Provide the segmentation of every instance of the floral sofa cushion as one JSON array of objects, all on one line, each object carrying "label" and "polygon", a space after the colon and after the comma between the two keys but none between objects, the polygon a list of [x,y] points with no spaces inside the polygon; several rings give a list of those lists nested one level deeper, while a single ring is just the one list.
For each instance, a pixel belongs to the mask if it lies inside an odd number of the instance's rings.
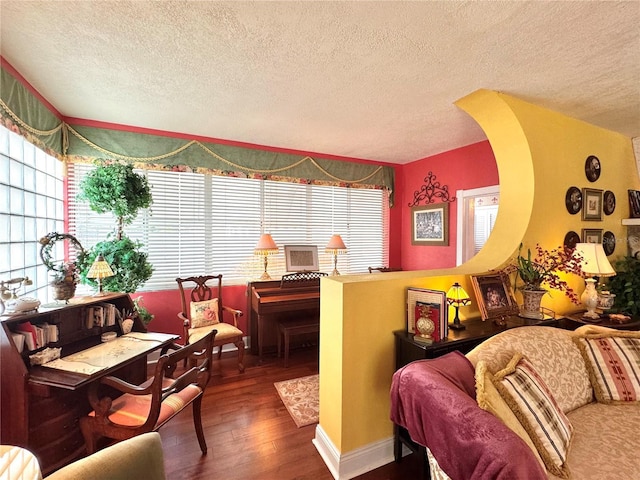
[{"label": "floral sofa cushion", "polygon": [[580,351],[572,340],[573,332],[552,327],[540,326],[527,326],[507,330],[489,338],[466,355],[474,366],[481,360],[485,362],[489,371],[495,373],[505,368],[516,352],[526,357],[552,392],[560,408],[566,413],[593,401],[593,392],[586,367]]}]

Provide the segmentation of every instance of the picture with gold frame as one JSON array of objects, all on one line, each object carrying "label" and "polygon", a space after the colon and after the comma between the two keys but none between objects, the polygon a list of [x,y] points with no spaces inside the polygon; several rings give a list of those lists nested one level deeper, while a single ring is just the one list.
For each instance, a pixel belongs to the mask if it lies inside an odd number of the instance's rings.
[{"label": "picture with gold frame", "polygon": [[439,203],[420,206],[411,207],[412,222],[411,245],[449,246],[448,232],[449,216],[449,203]]},{"label": "picture with gold frame", "polygon": [[471,276],[472,283],[476,298],[481,314],[483,320],[492,319],[499,319],[511,315],[517,315],[519,312],[519,308],[514,298],[509,277],[505,272],[496,272]]},{"label": "picture with gold frame", "polygon": [[603,191],[598,189],[583,188],[582,197],[583,201],[582,212],[582,220],[589,221],[602,221],[603,203]]}]

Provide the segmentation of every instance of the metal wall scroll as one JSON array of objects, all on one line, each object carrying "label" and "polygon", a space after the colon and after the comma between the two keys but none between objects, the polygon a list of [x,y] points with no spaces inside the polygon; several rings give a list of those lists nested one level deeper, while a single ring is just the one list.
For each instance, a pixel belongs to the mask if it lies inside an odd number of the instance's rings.
[{"label": "metal wall scroll", "polygon": [[420,189],[415,191],[413,202],[407,205],[411,207],[418,206],[423,199],[425,204],[435,203],[436,201],[443,202],[452,202],[456,200],[456,197],[451,197],[447,185],[441,185],[439,181],[436,180],[436,175],[430,171],[424,179],[425,183]]}]

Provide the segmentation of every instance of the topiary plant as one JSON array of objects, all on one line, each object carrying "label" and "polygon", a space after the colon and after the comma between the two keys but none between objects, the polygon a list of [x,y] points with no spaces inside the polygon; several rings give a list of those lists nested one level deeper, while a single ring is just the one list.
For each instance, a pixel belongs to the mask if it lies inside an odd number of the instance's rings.
[{"label": "topiary plant", "polygon": [[146,177],[135,173],[131,164],[99,161],[97,168],[81,181],[78,199],[89,203],[90,208],[97,213],[111,213],[117,217],[115,236],[93,246],[79,265],[82,283],[95,284],[94,280],[86,278],[88,271],[96,257],[101,254],[110,265],[115,275],[102,280],[103,290],[110,291],[133,293],[152,276],[153,268],[148,261],[148,255],[142,251],[142,243],[133,241],[124,234],[123,229],[124,225],[130,224],[137,215],[139,209],[149,207],[152,203],[152,197]]},{"label": "topiary plant", "polygon": [[608,279],[608,290],[616,295],[615,299],[614,308],[617,311],[633,315],[634,316],[640,315],[640,260],[633,256],[626,256],[615,262],[615,267],[616,275]]}]

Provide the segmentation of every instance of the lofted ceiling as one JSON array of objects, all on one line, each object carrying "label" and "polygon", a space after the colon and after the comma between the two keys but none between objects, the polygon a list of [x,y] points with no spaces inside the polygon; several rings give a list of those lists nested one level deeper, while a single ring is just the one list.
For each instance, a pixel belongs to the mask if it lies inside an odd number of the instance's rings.
[{"label": "lofted ceiling", "polygon": [[482,131],[473,120],[452,103],[479,88],[493,89],[631,137],[640,136],[640,1],[264,1],[38,1],[0,0],[0,54],[65,117],[127,125],[274,147],[402,164],[486,139]]}]

